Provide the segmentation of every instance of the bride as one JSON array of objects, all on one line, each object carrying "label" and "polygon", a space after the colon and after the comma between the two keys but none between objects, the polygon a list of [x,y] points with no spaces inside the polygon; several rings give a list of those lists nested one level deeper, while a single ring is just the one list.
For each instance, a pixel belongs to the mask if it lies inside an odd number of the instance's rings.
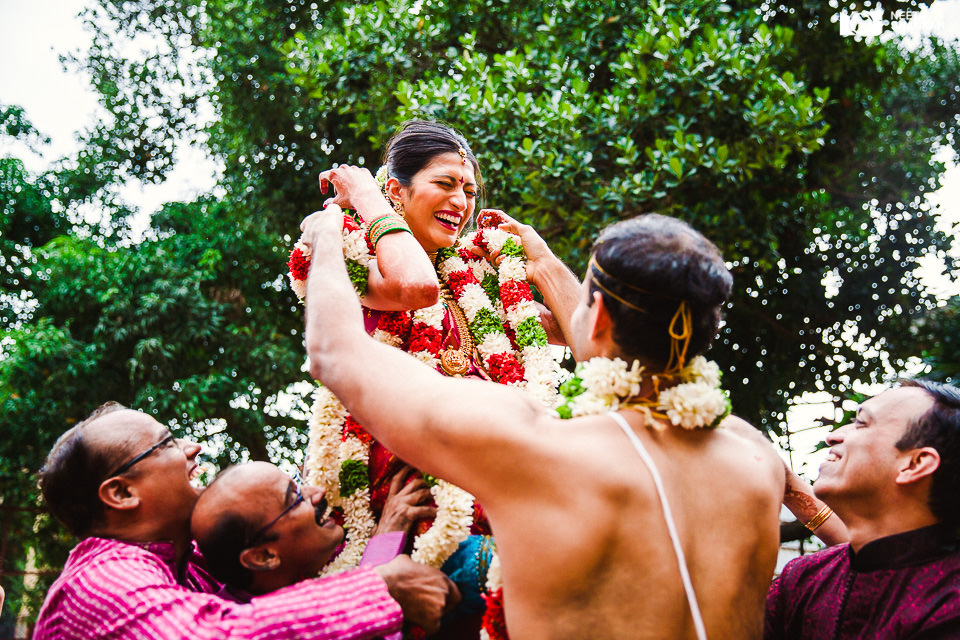
[{"label": "bride", "polygon": [[[549,328],[551,342],[563,341],[548,310],[533,301],[523,269],[523,250],[517,237],[496,228],[507,217],[497,209],[480,210],[480,231],[461,238],[474,215],[483,186],[479,164],[463,135],[440,123],[417,120],[406,123],[389,142],[376,178],[366,169],[344,164],[319,174],[321,192],[335,191],[326,202],[356,212],[344,219],[345,255],[364,310],[365,327],[371,335],[408,352],[447,375],[473,377],[522,386],[548,404],[555,402],[558,368],[547,346]],[[343,409],[334,396],[321,387],[316,394],[305,469],[311,481],[326,485],[331,504],[340,504],[348,542],[330,569],[334,571],[354,566],[383,507],[392,477],[405,464],[368,435]],[[441,567],[457,582],[463,596],[459,620],[446,627],[448,637],[476,637],[485,602],[481,596],[493,550],[489,527],[481,507],[463,491],[439,480],[432,490],[439,511],[435,522],[420,522],[412,556],[417,560]],[[291,276],[295,289],[304,288],[310,248],[298,245],[291,257]]]}]

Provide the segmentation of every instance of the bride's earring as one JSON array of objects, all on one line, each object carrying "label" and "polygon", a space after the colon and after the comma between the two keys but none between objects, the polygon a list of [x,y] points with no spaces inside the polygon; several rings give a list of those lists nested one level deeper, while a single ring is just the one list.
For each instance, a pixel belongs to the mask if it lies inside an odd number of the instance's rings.
[{"label": "bride's earring", "polygon": [[393,209],[400,217],[405,218],[405,212],[403,203],[399,200],[393,203]]}]

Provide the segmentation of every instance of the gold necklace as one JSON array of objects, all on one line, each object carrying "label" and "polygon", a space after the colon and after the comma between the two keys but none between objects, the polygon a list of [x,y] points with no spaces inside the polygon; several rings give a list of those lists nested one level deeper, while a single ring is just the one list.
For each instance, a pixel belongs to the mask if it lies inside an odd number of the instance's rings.
[{"label": "gold necklace", "polygon": [[454,319],[459,340],[459,348],[445,348],[441,354],[440,362],[442,369],[450,376],[462,376],[468,371],[470,364],[470,357],[474,346],[465,315],[448,286],[444,284],[442,290],[445,305],[452,312]]}]

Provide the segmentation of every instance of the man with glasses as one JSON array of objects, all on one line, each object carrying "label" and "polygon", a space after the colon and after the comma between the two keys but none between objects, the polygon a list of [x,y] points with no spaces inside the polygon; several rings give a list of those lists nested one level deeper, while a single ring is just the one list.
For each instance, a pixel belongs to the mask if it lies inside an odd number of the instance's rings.
[{"label": "man with glasses", "polygon": [[[330,518],[324,491],[316,486],[301,486],[299,474],[290,477],[273,464],[258,461],[233,466],[221,472],[200,497],[192,515],[192,532],[212,574],[227,585],[226,593],[237,601],[246,602],[254,595],[265,594],[317,575],[343,540],[344,530]],[[393,479],[381,518],[366,549],[360,566],[373,566],[390,560],[403,551],[406,536],[418,519],[435,516],[436,508],[429,505],[430,493],[427,484],[420,478],[404,484],[411,471],[408,467]]]},{"label": "man with glasses", "polygon": [[146,415],[111,402],[58,438],[40,474],[40,485],[49,510],[81,541],[72,551],[62,573],[50,588],[36,624],[34,640],[53,638],[197,638],[372,638],[400,630],[404,614],[412,621],[428,629],[437,626],[451,592],[449,580],[438,571],[416,564],[404,555],[384,565],[327,578],[304,581],[279,593],[255,598],[243,605],[216,596],[222,585],[208,573],[190,535],[190,516],[200,492],[190,481],[199,472],[196,459],[200,446],[174,437],[163,425]]}]

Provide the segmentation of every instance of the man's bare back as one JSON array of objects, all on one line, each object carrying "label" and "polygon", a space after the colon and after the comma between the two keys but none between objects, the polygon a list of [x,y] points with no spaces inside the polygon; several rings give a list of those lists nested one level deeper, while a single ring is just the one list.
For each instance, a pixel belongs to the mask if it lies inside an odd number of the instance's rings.
[{"label": "man's bare back", "polygon": [[[522,488],[487,507],[496,535],[503,568],[508,625],[515,638],[695,638],[694,627],[662,511],[650,474],[629,441],[610,416],[593,416],[564,422],[549,420],[539,431],[543,438],[537,446],[537,460],[530,460],[540,479],[531,487]],[[646,426],[640,413],[625,410],[622,414],[649,451],[663,479],[709,638],[760,638],[763,602],[774,570],[779,540],[778,515],[782,496],[783,466],[772,450],[725,431],[683,431],[670,427],[658,431]]]}]

